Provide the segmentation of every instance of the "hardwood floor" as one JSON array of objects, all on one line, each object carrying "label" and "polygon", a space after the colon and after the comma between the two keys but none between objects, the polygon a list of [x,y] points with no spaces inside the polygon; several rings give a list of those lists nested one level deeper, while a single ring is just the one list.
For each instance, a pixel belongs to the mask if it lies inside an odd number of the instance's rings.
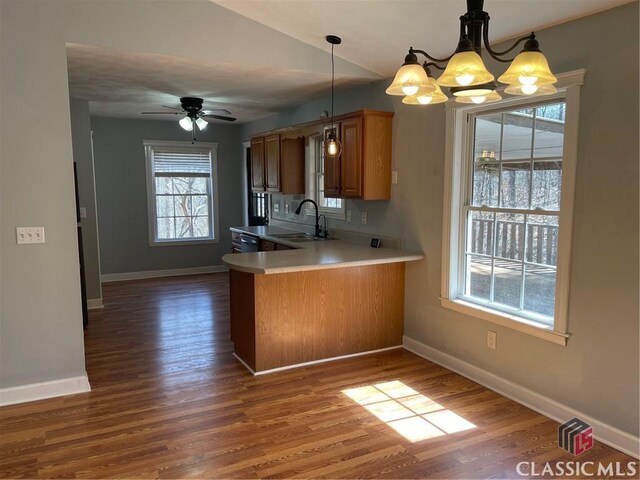
[{"label": "hardwood floor", "polygon": [[618,461],[626,463],[633,459],[599,443],[578,458],[556,447],[557,423],[443,368],[403,350],[394,351],[258,377],[251,376],[230,354],[228,283],[226,273],[104,284],[104,310],[92,311],[86,338],[87,369],[92,387],[90,393],[0,408],[0,478],[293,478],[518,478],[516,464],[524,460],[538,463],[564,461],[603,462]]}]

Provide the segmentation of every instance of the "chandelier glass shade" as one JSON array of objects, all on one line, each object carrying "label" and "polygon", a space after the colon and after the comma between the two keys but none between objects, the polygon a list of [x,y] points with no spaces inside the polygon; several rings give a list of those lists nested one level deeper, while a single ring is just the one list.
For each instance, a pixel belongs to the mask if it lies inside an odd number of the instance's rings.
[{"label": "chandelier glass shade", "polygon": [[[498,77],[498,82],[506,85],[504,92],[510,95],[548,95],[556,92],[554,85],[557,81],[540,49],[534,33],[517,39],[511,47],[503,51],[494,51],[489,42],[489,14],[483,10],[484,0],[467,0],[467,13],[460,17],[460,36],[458,45],[454,53],[445,58],[437,58],[430,55],[426,51],[410,48],[403,64],[397,72],[391,84],[386,90],[387,94],[404,96],[403,103],[413,105],[426,105],[440,103],[448,99],[439,87],[447,87],[458,103],[484,103],[502,99],[496,91],[498,85],[494,76],[485,66],[481,56],[484,51],[495,61],[510,64],[506,71]],[[444,72],[435,82],[418,63],[418,55],[422,55],[431,61],[427,64]],[[524,43],[521,52],[513,58],[508,58],[517,47]]]}]

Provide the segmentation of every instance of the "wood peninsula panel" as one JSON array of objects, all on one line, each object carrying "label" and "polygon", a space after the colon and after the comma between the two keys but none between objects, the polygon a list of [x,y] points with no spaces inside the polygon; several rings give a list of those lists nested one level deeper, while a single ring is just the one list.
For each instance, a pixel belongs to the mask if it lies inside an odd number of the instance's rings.
[{"label": "wood peninsula panel", "polygon": [[403,332],[404,276],[404,262],[357,267],[328,269],[268,275],[255,275],[255,372],[317,360],[401,345]]},{"label": "wood peninsula panel", "polygon": [[234,352],[255,371],[255,303],[254,274],[241,272],[234,270],[229,270],[230,292],[230,334],[231,340],[234,344]]}]

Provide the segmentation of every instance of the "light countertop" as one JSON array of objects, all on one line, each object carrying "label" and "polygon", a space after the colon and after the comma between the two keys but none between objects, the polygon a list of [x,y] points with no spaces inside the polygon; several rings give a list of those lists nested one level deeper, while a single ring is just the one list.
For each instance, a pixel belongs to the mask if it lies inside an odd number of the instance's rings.
[{"label": "light countertop", "polygon": [[231,269],[250,273],[271,274],[334,268],[362,266],[378,264],[417,261],[425,258],[424,254],[389,248],[374,248],[335,239],[331,240],[300,242],[293,242],[284,238],[271,236],[274,234],[293,233],[297,231],[271,226],[254,226],[250,227],[232,227],[231,231],[250,234],[271,241],[293,247],[293,250],[287,250],[234,254],[226,254],[222,260]]}]

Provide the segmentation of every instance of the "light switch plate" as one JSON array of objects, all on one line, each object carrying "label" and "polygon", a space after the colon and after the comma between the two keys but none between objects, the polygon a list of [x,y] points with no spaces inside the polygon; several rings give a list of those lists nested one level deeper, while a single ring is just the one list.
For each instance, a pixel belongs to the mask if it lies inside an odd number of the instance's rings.
[{"label": "light switch plate", "polygon": [[398,182],[398,172],[396,171],[392,171],[392,184],[397,184]]},{"label": "light switch plate", "polygon": [[497,346],[497,333],[493,331],[487,331],[487,347],[495,350]]},{"label": "light switch plate", "polygon": [[16,232],[17,244],[36,244],[45,243],[45,236],[44,227],[17,227]]},{"label": "light switch plate", "polygon": [[86,207],[80,207],[79,210],[80,214],[80,218],[82,219],[86,219],[87,217],[87,211]]}]

